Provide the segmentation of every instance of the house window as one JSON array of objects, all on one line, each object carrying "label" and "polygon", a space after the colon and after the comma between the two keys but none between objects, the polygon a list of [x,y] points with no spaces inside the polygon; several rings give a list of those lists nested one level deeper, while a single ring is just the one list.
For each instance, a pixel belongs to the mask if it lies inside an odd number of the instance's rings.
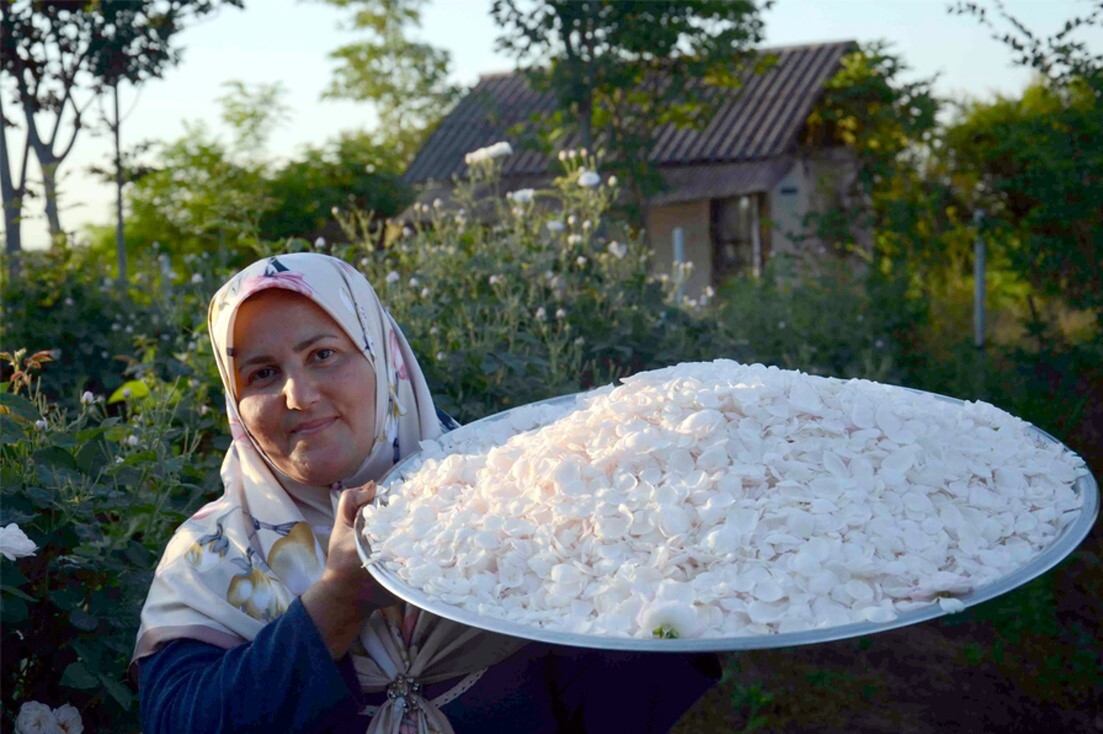
[{"label": "house window", "polygon": [[765,202],[763,193],[710,200],[710,228],[713,245],[713,278],[716,283],[721,283],[733,276],[757,277],[761,275],[763,264],[767,255],[763,234],[761,212]]}]

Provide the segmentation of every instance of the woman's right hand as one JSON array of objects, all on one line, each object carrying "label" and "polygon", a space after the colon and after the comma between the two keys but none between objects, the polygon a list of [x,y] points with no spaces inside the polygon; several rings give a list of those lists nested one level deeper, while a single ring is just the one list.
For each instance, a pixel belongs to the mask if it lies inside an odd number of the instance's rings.
[{"label": "woman's right hand", "polygon": [[363,621],[374,611],[401,602],[377,582],[364,567],[357,551],[354,526],[356,517],[361,508],[371,502],[375,494],[374,481],[363,486],[344,490],[340,498],[333,529],[330,537],[326,563],[321,578],[303,594],[302,600],[334,659],[342,657],[351,645]]}]

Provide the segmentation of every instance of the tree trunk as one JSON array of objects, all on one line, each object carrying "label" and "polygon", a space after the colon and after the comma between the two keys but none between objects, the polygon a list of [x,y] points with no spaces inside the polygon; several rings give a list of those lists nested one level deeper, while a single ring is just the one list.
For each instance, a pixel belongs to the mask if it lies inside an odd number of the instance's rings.
[{"label": "tree trunk", "polygon": [[127,282],[127,256],[125,244],[123,212],[123,180],[120,135],[121,122],[119,105],[118,82],[113,85],[114,101],[114,118],[112,127],[114,132],[115,158],[116,208],[117,221],[116,232],[117,257],[118,261],[118,283],[121,289]]},{"label": "tree trunk", "polygon": [[14,279],[19,273],[19,254],[21,250],[21,216],[26,178],[25,174],[29,143],[24,146],[22,170],[18,187],[13,178],[6,131],[6,127],[3,123],[2,95],[0,95],[0,191],[4,213],[5,241],[5,252],[8,259],[9,275]]},{"label": "tree trunk", "polygon": [[57,244],[64,236],[61,228],[58,207],[58,201],[56,173],[59,162],[51,157],[47,162],[40,162],[43,179],[43,185],[45,197],[45,203],[44,210],[46,215],[51,244]]}]

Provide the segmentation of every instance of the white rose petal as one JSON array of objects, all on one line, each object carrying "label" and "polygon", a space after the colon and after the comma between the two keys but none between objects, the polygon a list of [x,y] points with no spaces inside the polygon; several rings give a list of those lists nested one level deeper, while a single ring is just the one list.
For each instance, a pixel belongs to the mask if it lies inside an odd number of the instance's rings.
[{"label": "white rose petal", "polygon": [[10,561],[34,555],[37,547],[16,523],[11,523],[5,527],[0,528],[0,553]]}]

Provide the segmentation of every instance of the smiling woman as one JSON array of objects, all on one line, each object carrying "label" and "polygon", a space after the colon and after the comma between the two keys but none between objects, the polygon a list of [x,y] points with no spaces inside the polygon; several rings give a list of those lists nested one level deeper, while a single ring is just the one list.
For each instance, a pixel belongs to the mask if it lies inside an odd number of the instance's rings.
[{"label": "smiling woman", "polygon": [[254,294],[240,306],[234,326],[236,349],[235,394],[243,421],[258,446],[279,470],[301,483],[326,486],[353,475],[370,452],[382,426],[375,426],[375,381],[373,368],[342,329],[326,312],[306,297],[290,291],[270,290]]},{"label": "smiling woman", "polygon": [[233,441],[222,466],[223,494],[187,520],[172,537],[159,564],[143,612],[132,667],[140,682],[144,733],[186,731],[374,732],[454,732],[665,731],[720,675],[714,656],[633,655],[557,648],[485,632],[436,617],[389,595],[361,565],[352,525],[359,509],[374,497],[374,482],[423,440],[437,437],[456,424],[436,411],[426,381],[404,336],[363,276],[345,262],[320,254],[296,254],[262,260],[234,276],[212,299],[208,319],[214,354],[223,380]]}]

